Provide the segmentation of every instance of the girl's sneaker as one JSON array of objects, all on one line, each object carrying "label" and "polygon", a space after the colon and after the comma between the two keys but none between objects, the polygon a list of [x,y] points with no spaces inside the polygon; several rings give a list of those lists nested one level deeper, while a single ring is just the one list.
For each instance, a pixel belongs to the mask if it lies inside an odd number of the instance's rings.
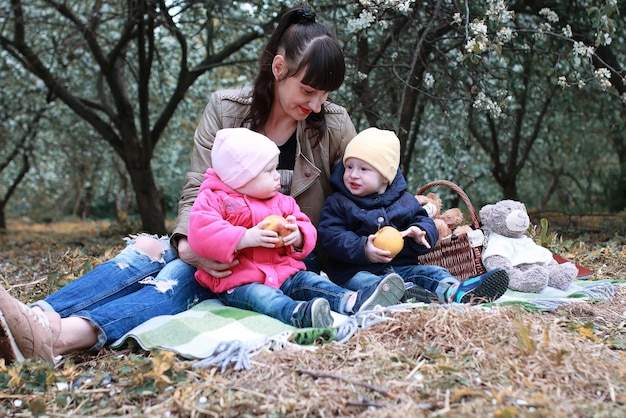
[{"label": "girl's sneaker", "polygon": [[316,298],[309,301],[300,303],[296,308],[292,316],[292,325],[298,328],[327,328],[332,327],[334,320],[332,316],[329,303],[326,299],[320,298]]},{"label": "girl's sneaker", "polygon": [[494,269],[483,274],[452,285],[448,291],[447,302],[478,304],[491,302],[499,298],[504,294],[508,287],[509,280],[508,275],[504,269]]}]

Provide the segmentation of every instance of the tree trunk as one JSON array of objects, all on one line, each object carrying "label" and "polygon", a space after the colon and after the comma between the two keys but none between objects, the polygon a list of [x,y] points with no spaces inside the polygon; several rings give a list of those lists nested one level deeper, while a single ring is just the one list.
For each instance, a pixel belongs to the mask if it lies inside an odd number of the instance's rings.
[{"label": "tree trunk", "polygon": [[516,182],[516,176],[512,176],[508,177],[502,182],[500,184],[502,188],[504,199],[519,200],[518,192]]},{"label": "tree trunk", "polygon": [[136,196],[136,200],[138,207],[138,211],[140,215],[144,232],[155,234],[164,235],[167,233],[165,226],[165,213],[163,203],[163,195],[157,188],[154,179],[151,167],[149,164],[147,167],[138,168],[134,167],[128,167],[128,169]]},{"label": "tree trunk", "polygon": [[[624,135],[622,134],[625,123],[624,122],[621,126],[614,128],[614,132],[611,138],[615,151],[619,160],[620,168],[620,182],[616,185],[615,196],[610,201],[610,208],[615,211],[620,211],[626,208],[626,140]],[[622,106],[621,113],[621,120],[626,122],[626,109]]]},{"label": "tree trunk", "polygon": [[0,202],[0,233],[2,233],[6,231],[6,221],[4,207],[5,206],[4,203],[6,202]]},{"label": "tree trunk", "polygon": [[[108,6],[99,1],[82,16],[64,2],[45,2],[41,4],[19,0],[12,0],[7,35],[2,31],[0,47],[14,57],[23,67],[44,82],[49,91],[48,101],[61,100],[96,131],[101,138],[111,146],[124,162],[131,180],[144,230],[151,233],[166,234],[165,215],[162,194],[156,187],[150,164],[156,145],[191,85],[204,73],[226,63],[230,57],[273,30],[275,23],[282,13],[275,15],[259,29],[256,25],[248,30],[229,37],[230,42],[224,44],[220,40],[221,50],[215,52],[210,47],[195,65],[191,65],[201,52],[195,51],[196,43],[188,43],[199,34],[184,32],[184,16],[205,16],[206,23],[200,25],[207,46],[213,44],[214,10],[222,18],[222,9],[210,2],[191,2],[183,13],[178,10],[179,6],[153,1],[130,1]],[[38,37],[37,18],[42,12],[47,15],[54,10],[52,26],[63,25],[67,33],[63,37],[43,32]],[[94,85],[68,82],[66,75],[75,72],[83,74],[85,68],[91,68],[96,74]],[[150,89],[164,80],[161,71],[166,71],[177,78],[170,95],[170,86],[163,89],[169,95],[161,96],[158,89],[153,93]],[[69,46],[59,42],[73,37],[79,38],[81,54],[65,55]],[[170,67],[165,64],[175,49],[179,52],[178,64]],[[112,39],[105,34],[112,27],[120,28],[120,34]],[[50,38],[49,51],[38,38]],[[98,92],[91,99],[84,98],[84,91]],[[104,17],[115,16],[110,24],[102,24]],[[46,31],[51,26],[46,21]],[[163,109],[156,108],[164,103]]]},{"label": "tree trunk", "polygon": [[617,212],[626,209],[626,161],[620,155],[620,177],[621,181],[616,185],[615,198],[610,200],[610,209]]}]

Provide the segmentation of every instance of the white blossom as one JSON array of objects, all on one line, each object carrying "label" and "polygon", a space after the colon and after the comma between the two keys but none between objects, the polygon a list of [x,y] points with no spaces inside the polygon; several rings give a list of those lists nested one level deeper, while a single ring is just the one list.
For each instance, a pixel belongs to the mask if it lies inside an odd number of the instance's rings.
[{"label": "white blossom", "polygon": [[462,22],[462,18],[461,14],[457,12],[453,15],[453,19],[452,23],[456,25],[460,25]]},{"label": "white blossom", "polygon": [[477,20],[470,23],[469,28],[474,38],[469,39],[465,47],[466,51],[470,53],[478,54],[487,50],[487,41],[488,43],[487,31],[488,29],[486,24],[483,21]]},{"label": "white blossom", "polygon": [[391,24],[388,20],[381,20],[378,22],[378,26],[382,27],[385,30],[389,28]]},{"label": "white blossom", "polygon": [[349,32],[356,32],[370,27],[375,20],[375,17],[368,11],[364,10],[360,12],[359,18],[353,19],[349,19],[347,23],[347,28]]},{"label": "white blossom", "polygon": [[486,96],[483,92],[479,92],[476,97],[472,105],[475,109],[482,111],[489,112],[490,116],[496,119],[502,115],[502,110],[501,106],[490,98]]},{"label": "white blossom", "polygon": [[573,51],[574,55],[577,55],[583,57],[591,57],[595,51],[593,47],[585,45],[583,42],[576,41],[574,44]]},{"label": "white blossom", "polygon": [[543,22],[539,24],[538,29],[540,33],[551,32],[553,28],[552,29],[552,25],[546,22]]},{"label": "white blossom", "polygon": [[599,45],[607,46],[611,44],[612,40],[611,35],[605,32],[600,32],[596,34],[596,44]]},{"label": "white blossom", "polygon": [[609,80],[603,79],[601,79],[597,81],[599,83],[602,90],[605,91],[609,90],[611,86],[611,84]]},{"label": "white blossom", "polygon": [[606,68],[600,68],[594,71],[594,76],[595,80],[599,83],[600,87],[605,91],[609,89],[611,87],[611,83],[610,81],[611,75],[610,71]]},{"label": "white blossom", "polygon": [[394,9],[403,13],[407,13],[414,2],[414,0],[360,0],[359,2],[364,8],[377,9],[383,10],[381,9],[389,8]]},{"label": "white blossom", "polygon": [[608,68],[599,68],[599,69],[595,70],[594,75],[596,78],[600,78],[602,77],[610,80],[611,74]]},{"label": "white blossom", "polygon": [[402,13],[407,13],[410,9],[410,7],[413,2],[412,0],[406,0],[402,1],[395,1],[395,6],[394,8]]},{"label": "white blossom", "polygon": [[569,83],[567,81],[567,80],[566,76],[559,76],[558,79],[558,85],[562,87],[568,87],[569,85]]},{"label": "white blossom", "polygon": [[498,31],[496,35],[497,40],[502,43],[510,42],[514,36],[515,34],[511,28],[505,27],[501,27]]},{"label": "white blossom", "polygon": [[550,22],[555,23],[559,21],[559,17],[558,16],[555,12],[548,8],[544,8],[539,11],[539,15],[544,16],[548,22]]},{"label": "white blossom", "polygon": [[487,25],[482,21],[473,21],[475,22],[471,22],[469,26],[470,30],[474,36],[482,36],[486,37],[487,35]]},{"label": "white blossom", "polygon": [[508,23],[514,19],[514,12],[507,9],[506,1],[502,0],[489,0],[489,8],[485,13],[490,21],[498,22],[502,24]]},{"label": "white blossom", "polygon": [[392,24],[388,21],[380,17],[381,13],[388,9],[392,9],[396,12],[407,14],[411,9],[414,0],[360,0],[359,2],[363,9],[358,18],[348,20],[347,25],[347,30],[351,32],[358,31],[368,28],[375,24],[385,30]]},{"label": "white blossom", "polygon": [[572,31],[570,26],[569,24],[562,28],[562,34],[567,37],[571,38],[572,36]]},{"label": "white blossom", "polygon": [[435,80],[432,74],[428,72],[425,72],[423,77],[424,85],[429,88],[431,88],[434,84]]},{"label": "white blossom", "polygon": [[[453,58],[453,62],[456,64],[463,62],[464,56],[461,52],[461,51],[456,50],[455,55]],[[456,68],[456,65],[455,66]]]},{"label": "white blossom", "polygon": [[471,53],[475,53],[477,54],[486,51],[487,47],[487,43],[483,41],[479,41],[475,38],[471,38],[468,42],[465,47],[467,52]]}]

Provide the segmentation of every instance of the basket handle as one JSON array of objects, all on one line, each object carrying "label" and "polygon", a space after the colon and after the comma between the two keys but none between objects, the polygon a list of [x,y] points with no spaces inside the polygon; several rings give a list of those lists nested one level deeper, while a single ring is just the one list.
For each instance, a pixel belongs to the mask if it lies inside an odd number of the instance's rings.
[{"label": "basket handle", "polygon": [[480,222],[477,214],[469,198],[466,193],[462,190],[460,186],[450,181],[446,180],[435,180],[424,185],[417,191],[416,195],[423,195],[425,191],[431,188],[439,186],[443,186],[448,188],[460,196],[461,200],[463,201],[467,208],[472,219],[471,223],[475,230],[480,228]]}]

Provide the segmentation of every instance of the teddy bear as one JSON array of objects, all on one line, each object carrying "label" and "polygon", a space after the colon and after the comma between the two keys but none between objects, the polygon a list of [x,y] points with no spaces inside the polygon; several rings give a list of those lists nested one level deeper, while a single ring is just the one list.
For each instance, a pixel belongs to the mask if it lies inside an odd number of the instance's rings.
[{"label": "teddy bear", "polygon": [[555,260],[551,251],[537,244],[529,237],[524,235],[530,224],[530,220],[525,205],[520,202],[512,200],[502,200],[493,204],[489,204],[480,209],[479,215],[486,238],[482,254],[483,264],[488,271],[498,268],[504,268],[509,275],[509,288],[517,291],[533,293],[539,293],[547,287],[551,287],[563,290],[567,288],[578,275],[578,270],[574,263],[568,262],[560,264]]},{"label": "teddy bear", "polygon": [[417,200],[427,212],[429,217],[432,218],[439,233],[439,241],[453,233],[458,234],[471,231],[472,228],[468,225],[460,225],[463,221],[463,214],[461,210],[457,208],[452,208],[441,213],[442,200],[438,194],[434,193],[429,193],[426,195],[414,195]]}]

